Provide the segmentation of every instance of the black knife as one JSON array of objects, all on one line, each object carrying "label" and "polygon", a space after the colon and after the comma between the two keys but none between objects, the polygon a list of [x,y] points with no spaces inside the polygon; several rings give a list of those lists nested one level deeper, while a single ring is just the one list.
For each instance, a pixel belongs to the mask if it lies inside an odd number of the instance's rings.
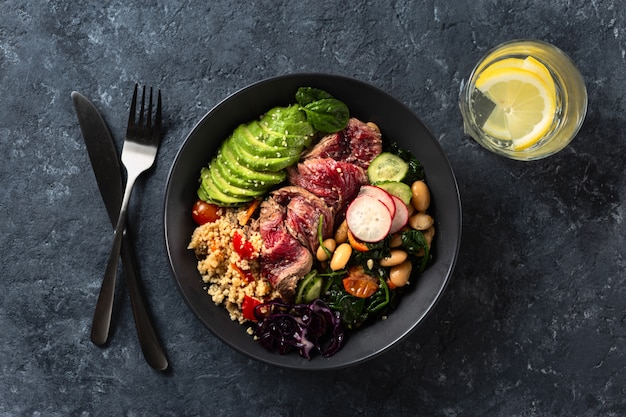
[{"label": "black knife", "polygon": [[[116,224],[123,196],[123,189],[122,173],[118,153],[113,140],[105,123],[95,106],[85,97],[79,93],[74,91],[71,95],[80,126],[98,186],[112,225]],[[168,368],[168,362],[151,320],[138,278],[131,246],[128,235],[124,234],[121,254],[124,274],[130,297],[137,332],[142,351],[149,365],[158,370],[164,370]]]}]

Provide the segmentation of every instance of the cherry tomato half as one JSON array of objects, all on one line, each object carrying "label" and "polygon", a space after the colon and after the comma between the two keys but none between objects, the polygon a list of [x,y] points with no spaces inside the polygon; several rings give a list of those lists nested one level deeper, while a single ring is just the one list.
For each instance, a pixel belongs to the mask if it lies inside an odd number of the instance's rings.
[{"label": "cherry tomato half", "polygon": [[377,279],[365,273],[362,267],[352,267],[348,272],[348,276],[342,280],[346,292],[358,298],[367,298],[373,295],[378,290],[379,286]]},{"label": "cherry tomato half", "polygon": [[218,212],[219,208],[217,205],[211,204],[199,199],[194,203],[192,210],[192,217],[195,222],[199,225],[201,225],[209,222],[213,222],[220,218],[220,216]]}]

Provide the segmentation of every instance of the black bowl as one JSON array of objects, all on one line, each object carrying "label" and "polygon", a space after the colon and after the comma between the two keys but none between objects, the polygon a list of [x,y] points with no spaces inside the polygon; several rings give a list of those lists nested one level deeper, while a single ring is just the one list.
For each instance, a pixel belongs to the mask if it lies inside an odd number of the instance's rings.
[{"label": "black bowl", "polygon": [[[450,165],[437,140],[411,110],[388,94],[366,83],[337,75],[313,74],[293,74],[260,81],[233,94],[209,111],[191,131],[179,151],[169,174],[165,196],[164,219],[165,235],[168,254],[175,280],[188,306],[198,318],[211,332],[225,343],[243,354],[269,364],[292,369],[318,370],[342,368],[361,363],[382,353],[404,338],[419,325],[441,296],[450,278],[457,258],[461,233],[461,209],[457,183]],[[383,140],[394,141],[413,152],[423,165],[431,192],[431,211],[436,221],[436,235],[433,245],[433,261],[422,275],[412,279],[410,290],[401,301],[399,307],[385,320],[368,325],[350,336],[342,350],[330,358],[315,356],[310,362],[296,354],[281,355],[267,351],[246,332],[246,327],[230,320],[225,309],[214,304],[203,288],[193,251],[186,249],[195,226],[191,216],[191,209],[196,197],[200,169],[207,164],[222,142],[236,126],[257,118],[272,107],[294,103],[296,89],[302,85],[323,89],[347,104],[352,115],[362,120],[375,122],[383,133]]]}]

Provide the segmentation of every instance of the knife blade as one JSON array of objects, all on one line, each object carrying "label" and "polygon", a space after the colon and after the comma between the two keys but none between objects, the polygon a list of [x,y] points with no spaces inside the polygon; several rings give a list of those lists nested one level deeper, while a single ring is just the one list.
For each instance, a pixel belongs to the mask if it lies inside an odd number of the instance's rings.
[{"label": "knife blade", "polygon": [[[117,150],[106,124],[95,106],[84,96],[74,90],[71,95],[83,137],[100,192],[112,225],[116,225],[123,196],[123,190],[122,171]],[[124,233],[121,253],[123,270],[129,293],[135,324],[141,348],[145,358],[151,367],[158,370],[164,370],[168,368],[168,362],[152,322],[145,299],[142,294],[129,236]]]}]

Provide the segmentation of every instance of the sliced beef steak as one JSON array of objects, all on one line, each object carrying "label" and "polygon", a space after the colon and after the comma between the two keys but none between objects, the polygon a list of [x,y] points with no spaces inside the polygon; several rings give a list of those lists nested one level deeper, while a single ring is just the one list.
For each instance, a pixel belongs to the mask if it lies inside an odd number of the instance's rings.
[{"label": "sliced beef steak", "polygon": [[260,231],[263,242],[260,258],[261,256],[262,273],[286,301],[292,301],[294,297],[297,283],[304,275],[310,271],[313,264],[313,254],[299,242],[287,229],[285,222],[287,215],[287,207],[282,206],[271,196],[262,203],[260,211]]},{"label": "sliced beef steak", "polygon": [[344,161],[352,163],[366,170],[370,163],[382,150],[382,143],[381,134],[376,130],[356,118],[350,118],[346,127],[342,131],[325,136],[309,151],[303,155],[303,159],[326,158],[331,158],[340,161]]},{"label": "sliced beef steak", "polygon": [[320,216],[322,219],[322,228],[321,232],[324,239],[333,235],[334,219],[334,213],[331,207],[326,204],[324,200],[304,188],[296,186],[286,186],[277,190],[272,193],[273,198],[280,204],[287,207],[285,224],[288,231],[305,247],[315,254],[319,246],[318,231]]},{"label": "sliced beef steak", "polygon": [[335,225],[341,219],[349,202],[356,197],[361,186],[367,183],[366,170],[350,162],[340,161],[330,158],[316,158],[306,160],[289,169],[288,176],[290,183],[303,188],[323,199],[333,210],[335,214]]}]

